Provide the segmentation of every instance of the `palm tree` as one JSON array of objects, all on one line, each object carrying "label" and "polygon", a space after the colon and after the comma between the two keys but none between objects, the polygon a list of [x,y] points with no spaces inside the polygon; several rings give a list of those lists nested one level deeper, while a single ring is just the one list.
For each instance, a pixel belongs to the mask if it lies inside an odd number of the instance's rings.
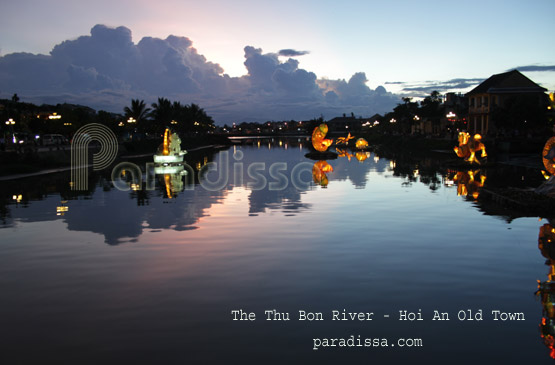
[{"label": "palm tree", "polygon": [[147,108],[146,104],[145,104],[144,100],[132,99],[131,102],[131,108],[125,106],[124,111],[126,118],[133,118],[139,124],[147,119],[149,115],[150,108]]},{"label": "palm tree", "polygon": [[160,98],[159,96],[157,103],[153,103],[152,106],[153,109],[152,114],[155,123],[155,127],[156,131],[163,131],[165,127],[169,125],[174,118],[174,110],[172,104],[170,100],[166,98]]},{"label": "palm tree", "polygon": [[191,119],[193,126],[193,130],[198,131],[210,131],[213,127],[213,121],[211,117],[207,115],[204,109],[199,107],[197,104],[192,103],[189,107],[189,115]]}]

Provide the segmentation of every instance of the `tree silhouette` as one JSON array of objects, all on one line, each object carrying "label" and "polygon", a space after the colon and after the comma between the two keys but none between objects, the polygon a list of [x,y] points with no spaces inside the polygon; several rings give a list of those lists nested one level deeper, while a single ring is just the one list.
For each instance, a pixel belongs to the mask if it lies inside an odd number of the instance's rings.
[{"label": "tree silhouette", "polygon": [[131,104],[131,108],[126,106],[124,109],[125,116],[128,118],[132,117],[136,120],[138,124],[139,124],[147,119],[149,115],[150,108],[147,107],[144,100],[132,99]]},{"label": "tree silhouette", "polygon": [[441,105],[442,101],[441,94],[437,91],[433,91],[431,94],[422,100],[420,104],[421,106],[421,114],[426,118],[432,122],[432,124],[435,128],[439,128],[440,121],[442,113]]},{"label": "tree silhouette", "polygon": [[148,131],[151,129],[149,125],[148,120],[150,110],[145,103],[144,100],[132,99],[131,103],[131,107],[125,107],[124,110],[125,116],[129,121],[129,117],[135,119],[136,123],[136,128],[143,132]]},{"label": "tree silhouette", "polygon": [[153,110],[151,114],[154,120],[154,125],[153,127],[155,132],[160,133],[171,123],[174,118],[174,109],[172,104],[170,100],[166,98],[159,97],[157,102],[152,104]]}]

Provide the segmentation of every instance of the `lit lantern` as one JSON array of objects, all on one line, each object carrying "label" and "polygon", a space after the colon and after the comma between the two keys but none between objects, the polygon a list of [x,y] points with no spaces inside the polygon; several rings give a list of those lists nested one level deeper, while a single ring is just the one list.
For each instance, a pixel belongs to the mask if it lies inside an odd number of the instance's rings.
[{"label": "lit lantern", "polygon": [[166,164],[179,163],[183,162],[184,155],[187,153],[185,150],[181,150],[181,141],[179,137],[176,133],[172,133],[170,129],[167,127],[164,133],[163,141],[162,145],[158,148],[158,153],[154,155],[154,162],[158,164]]},{"label": "lit lantern", "polygon": [[[555,137],[551,137],[546,143],[542,153],[542,157],[543,163],[546,169],[551,175],[555,175]],[[544,177],[549,178],[549,175],[542,171],[544,173]]]},{"label": "lit lantern", "polygon": [[312,144],[315,149],[320,152],[325,152],[328,148],[333,143],[333,139],[324,139],[328,131],[328,127],[324,122],[317,127],[314,130],[312,134]]},{"label": "lit lantern", "polygon": [[359,138],[356,142],[355,144],[356,148],[360,149],[364,149],[364,148],[368,147],[368,142],[363,138]]},{"label": "lit lantern", "polygon": [[476,153],[482,150],[481,157],[487,157],[485,146],[481,141],[481,134],[476,134],[472,137],[470,137],[470,134],[466,132],[460,132],[458,138],[459,146],[454,147],[454,150],[458,157],[463,158],[470,163],[475,163],[480,164],[479,160],[476,157]]},{"label": "lit lantern", "polygon": [[356,138],[349,133],[347,137],[338,137],[336,143],[337,144],[343,144],[347,145],[349,140]]},{"label": "lit lantern", "polygon": [[544,224],[540,229],[538,239],[538,246],[543,256],[547,259],[546,263],[549,267],[549,271],[547,276],[547,280],[542,282],[538,281],[538,289],[535,294],[541,299],[543,310],[543,317],[540,324],[540,333],[545,345],[550,351],[550,356],[555,359],[555,305],[554,301],[555,295],[555,268],[553,255],[554,251],[553,243],[555,242],[555,229],[549,224]]}]

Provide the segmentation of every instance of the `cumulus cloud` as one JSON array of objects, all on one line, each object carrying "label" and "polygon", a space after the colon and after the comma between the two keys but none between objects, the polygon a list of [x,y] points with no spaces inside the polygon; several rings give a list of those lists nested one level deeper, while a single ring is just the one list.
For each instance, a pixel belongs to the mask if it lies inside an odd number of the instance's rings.
[{"label": "cumulus cloud", "polygon": [[292,49],[283,49],[278,52],[279,56],[291,57],[302,56],[310,53],[308,52],[310,51],[300,51]]},{"label": "cumulus cloud", "polygon": [[[131,98],[140,98],[149,103],[161,96],[187,103],[195,102],[199,104],[220,123],[236,121],[257,121],[291,119],[307,119],[323,115],[329,118],[345,113],[353,112],[359,115],[369,115],[390,111],[400,98],[380,86],[374,90],[367,86],[368,80],[365,73],[355,73],[348,81],[319,79],[316,74],[300,67],[299,61],[290,57],[298,56],[309,52],[285,48],[275,53],[264,53],[262,49],[249,46],[244,47],[246,75],[239,77],[229,77],[217,63],[210,62],[193,47],[193,43],[189,38],[170,35],[165,39],[146,37],[133,44],[131,30],[125,27],[112,28],[96,24],[88,35],[64,41],[54,47],[48,56],[25,53],[15,53],[0,57],[0,83],[4,96],[17,93],[25,99],[34,102],[64,102],[85,104],[97,109],[121,112]],[[281,56],[289,57],[284,61]]]}]

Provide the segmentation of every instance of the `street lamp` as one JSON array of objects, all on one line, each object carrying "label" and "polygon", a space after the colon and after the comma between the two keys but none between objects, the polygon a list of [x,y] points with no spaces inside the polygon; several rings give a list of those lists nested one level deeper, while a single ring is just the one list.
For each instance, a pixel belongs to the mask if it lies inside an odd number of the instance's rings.
[{"label": "street lamp", "polygon": [[132,117],[131,117],[126,121],[129,123],[135,123],[137,122],[136,119],[135,119]]},{"label": "street lamp", "polygon": [[16,138],[14,134],[14,126],[16,122],[11,118],[9,118],[9,120],[4,123],[9,126],[10,126],[12,134],[12,141],[14,145],[16,142]]}]

